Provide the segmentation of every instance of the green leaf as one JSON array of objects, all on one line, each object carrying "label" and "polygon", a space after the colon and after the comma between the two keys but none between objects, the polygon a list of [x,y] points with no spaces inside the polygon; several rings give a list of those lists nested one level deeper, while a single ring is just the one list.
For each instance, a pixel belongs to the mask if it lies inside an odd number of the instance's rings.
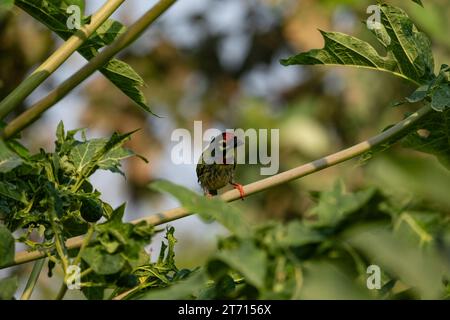
[{"label": "green leaf", "polygon": [[22,164],[23,160],[8,148],[4,141],[0,140],[0,173],[5,173],[10,171],[15,168],[21,164]]},{"label": "green leaf", "polygon": [[192,299],[196,292],[200,290],[205,284],[207,280],[205,273],[201,271],[197,271],[186,279],[177,282],[173,284],[167,288],[161,289],[152,289],[144,293],[137,296],[137,299],[144,300],[173,300],[188,299]]},{"label": "green leaf", "polygon": [[56,132],[56,139],[57,137],[56,143],[57,145],[61,145],[64,144],[65,140],[65,133],[64,124],[62,120],[58,123],[58,124]]},{"label": "green leaf", "polygon": [[[14,262],[15,248],[15,240],[10,231],[4,225],[0,224],[0,267],[6,266],[11,264]],[[1,289],[0,292],[1,294]]]},{"label": "green leaf", "polygon": [[15,293],[18,288],[18,280],[17,275],[13,277],[6,278],[0,280],[0,300],[9,300],[13,299]]},{"label": "green leaf", "polygon": [[367,204],[370,199],[375,195],[376,190],[375,188],[371,188],[353,193],[346,193],[342,181],[338,181],[335,185],[332,191],[325,191],[320,193],[318,205],[311,210],[312,216],[318,219],[309,223],[317,227],[334,227],[347,218],[347,217],[356,212],[362,207]]},{"label": "green leaf", "polygon": [[407,102],[411,103],[415,103],[419,102],[423,100],[427,97],[429,90],[429,85],[422,85],[417,89],[408,97],[406,98]]},{"label": "green leaf", "polygon": [[424,7],[422,1],[420,0],[412,0],[413,2],[423,7]]},{"label": "green leaf", "polygon": [[434,90],[431,96],[431,101],[432,99],[431,106],[432,108],[437,111],[443,111],[447,108],[450,108],[450,83],[448,83],[440,86]]},{"label": "green leaf", "polygon": [[206,217],[212,217],[227,228],[236,235],[244,238],[249,235],[249,228],[243,219],[240,212],[232,206],[219,199],[215,198],[210,199],[200,195],[184,187],[172,183],[168,181],[161,181],[163,180],[154,182],[149,187],[160,192],[165,192],[169,193],[178,199],[183,207],[192,212],[197,213]]},{"label": "green leaf", "polygon": [[79,7],[82,14],[85,12],[85,1],[83,0],[63,0],[63,1],[67,6],[74,5],[75,5]]},{"label": "green leaf", "polygon": [[107,254],[112,255],[120,253],[122,257],[126,259],[132,265],[138,264],[143,258],[142,252],[145,245],[149,243],[154,233],[154,228],[145,222],[141,222],[137,224],[125,223],[121,221],[124,213],[125,206],[123,205],[113,211],[110,219],[104,223],[96,225],[97,239],[100,243],[99,245]]},{"label": "green leaf", "polygon": [[11,140],[7,141],[7,143],[8,146],[11,151],[21,158],[20,161],[23,162],[23,160],[28,160],[30,156],[30,154],[27,148],[25,147],[20,143],[16,140]]},{"label": "green leaf", "polygon": [[103,300],[104,298],[104,288],[100,287],[82,287],[82,289],[81,290],[88,300]]},{"label": "green leaf", "polygon": [[100,248],[101,247],[89,247],[85,249],[82,255],[82,259],[93,269],[96,274],[103,275],[114,274],[120,271],[123,267],[125,263],[125,259],[119,254],[114,254],[112,255],[107,253]]},{"label": "green leaf", "polygon": [[145,96],[140,88],[140,87],[144,85],[144,81],[137,73],[133,68],[124,62],[116,59],[111,59],[105,67],[100,70],[103,74],[125,94],[133,100],[140,107],[145,111],[154,114],[148,106]]},{"label": "green leaf", "polygon": [[122,146],[129,138],[133,132],[121,135],[116,133],[109,139],[102,138],[89,140],[78,144],[70,151],[70,157],[74,165],[76,174],[83,177],[87,177],[91,175],[96,168],[122,173],[119,168],[120,166],[120,161],[134,155],[134,153],[126,149],[122,148]]},{"label": "green leaf", "polygon": [[267,256],[264,251],[259,249],[250,241],[243,241],[238,248],[233,249],[223,250],[214,255],[214,259],[222,261],[229,265],[233,269],[243,275],[247,282],[258,288],[262,289],[264,285],[267,268]]},{"label": "green leaf", "polygon": [[357,38],[342,33],[321,31],[325,41],[324,49],[316,49],[282,60],[282,65],[314,65],[318,64],[352,66],[388,72],[419,84],[423,84],[433,78],[434,64],[430,42],[426,35],[419,31],[404,11],[398,8],[385,4],[379,4],[381,23],[373,32],[379,43],[387,50],[387,56],[382,56],[368,43]]},{"label": "green leaf", "polygon": [[[143,79],[135,72],[133,68],[124,62],[116,59],[110,59],[99,71],[126,95],[130,98],[142,109],[147,112],[152,113],[147,104],[146,98],[140,88],[144,83]],[[65,41],[75,32],[67,29],[66,22],[69,16],[65,11],[66,6],[58,6],[56,2],[45,0],[17,0],[15,4],[53,31]],[[120,22],[108,19],[95,32],[78,50],[81,55],[89,61],[98,54],[99,49],[113,42],[126,28]],[[68,0],[68,2],[85,2],[83,1]]]},{"label": "green leaf", "polygon": [[0,4],[0,15],[4,13],[4,12],[12,9],[14,5],[14,0],[2,0]]},{"label": "green leaf", "polygon": [[116,209],[115,208],[111,214],[111,218],[108,221],[122,222],[123,217],[125,213],[126,203],[124,203],[118,207]]},{"label": "green leaf", "polygon": [[317,243],[322,241],[326,238],[322,234],[315,230],[311,228],[306,226],[299,221],[291,221],[286,227],[281,234],[277,234],[276,244],[283,247],[290,247],[301,246],[313,243]]},{"label": "green leaf", "polygon": [[304,280],[302,280],[302,286],[297,298],[303,300],[365,300],[370,299],[369,290],[356,282],[345,271],[340,269],[337,265],[324,261],[316,261],[307,261],[304,265]]},{"label": "green leaf", "polygon": [[435,155],[438,159],[446,168],[450,170],[450,108],[447,108],[444,112],[438,112],[434,111],[419,123],[413,127],[410,133],[403,139],[402,144],[404,147],[413,149],[422,152]]},{"label": "green leaf", "polygon": [[446,64],[442,65],[438,76],[425,85],[421,86],[415,91],[411,95],[410,97],[406,98],[406,102],[413,103],[424,101],[427,103],[431,100],[431,106],[434,110],[439,111],[443,111],[447,108],[450,108],[450,83],[448,74],[450,74],[450,67]]},{"label": "green leaf", "polygon": [[17,186],[13,184],[6,181],[5,182],[1,181],[0,182],[0,195],[7,197],[11,199],[16,200],[23,203],[27,203],[26,198],[26,197],[23,191],[19,190]]},{"label": "green leaf", "polygon": [[[166,233],[165,237],[168,243],[167,247],[163,242],[162,244],[160,253],[158,261],[158,263],[163,265],[166,267],[176,271],[177,269],[175,263],[175,245],[177,241],[175,237],[174,236],[175,228],[171,227],[167,227]],[[167,253],[165,256],[165,252],[166,248],[168,249]]]},{"label": "green leaf", "polygon": [[95,154],[105,146],[107,139],[102,138],[100,139],[93,139],[79,144],[73,148],[70,154],[70,158],[75,166],[75,170],[79,175],[83,175],[83,173],[87,171],[88,167],[95,166],[92,160]]},{"label": "green leaf", "polygon": [[95,32],[91,37],[89,43],[83,44],[82,49],[87,49],[91,47],[93,42],[98,46],[103,46],[107,45],[111,43],[121,34],[127,30],[125,26],[119,22],[112,19],[107,19]]},{"label": "green leaf", "polygon": [[365,227],[356,229],[349,233],[348,240],[351,245],[366,253],[370,258],[373,263],[379,265],[381,269],[386,271],[396,276],[405,284],[414,288],[419,294],[419,298],[426,299],[438,299],[442,292],[442,279],[449,276],[448,267],[445,266],[444,262],[433,248],[428,248],[428,250],[418,250],[416,246],[406,240],[404,236],[398,232],[394,234],[381,227]]}]

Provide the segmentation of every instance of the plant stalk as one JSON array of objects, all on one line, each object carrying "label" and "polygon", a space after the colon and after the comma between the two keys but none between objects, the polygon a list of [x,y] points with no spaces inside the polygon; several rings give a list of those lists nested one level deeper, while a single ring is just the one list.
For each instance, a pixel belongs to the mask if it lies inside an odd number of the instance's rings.
[{"label": "plant stalk", "polygon": [[30,275],[25,288],[22,294],[21,299],[22,300],[29,300],[35,287],[43,267],[45,263],[46,259],[40,259],[34,263],[33,268]]},{"label": "plant stalk", "polygon": [[62,300],[66,293],[68,289],[67,285],[66,284],[64,279],[63,282],[58,292],[56,298],[55,296],[55,300]]},{"label": "plant stalk", "polygon": [[10,138],[35,121],[41,116],[41,114],[58,102],[63,98],[71,91],[92,74],[99,69],[118,53],[137,39],[147,28],[150,25],[177,0],[160,0],[157,4],[148,11],[137,21],[132,25],[110,45],[103,50],[93,58],[82,68],[43,98],[13,120],[6,126],[2,134],[4,139]]},{"label": "plant stalk", "polygon": [[87,234],[84,237],[79,251],[73,262],[73,265],[78,265],[80,262],[85,248],[86,248],[90,241],[94,233],[95,228],[94,225],[95,224],[90,224]]},{"label": "plant stalk", "polygon": [[0,103],[0,119],[2,119],[21,103],[24,101],[27,96],[43,82],[75,52],[95,31],[99,27],[104,23],[108,17],[116,11],[116,9],[126,0],[109,0],[91,17],[91,23],[83,26],[78,30],[66,41],[29,76],[2,101]]}]

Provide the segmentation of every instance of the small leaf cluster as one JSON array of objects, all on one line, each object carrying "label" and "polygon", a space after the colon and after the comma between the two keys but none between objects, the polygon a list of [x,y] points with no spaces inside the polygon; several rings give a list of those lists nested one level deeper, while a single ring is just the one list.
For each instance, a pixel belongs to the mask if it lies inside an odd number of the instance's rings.
[{"label": "small leaf cluster", "polygon": [[177,241],[174,235],[175,229],[174,227],[167,227],[165,237],[167,244],[162,242],[160,251],[156,262],[149,262],[134,269],[130,279],[136,279],[137,283],[130,286],[133,287],[133,293],[127,296],[127,299],[132,299],[151,289],[170,287],[171,285],[187,278],[197,270],[180,269],[176,266],[175,259],[175,245]]},{"label": "small leaf cluster", "polygon": [[[49,259],[49,276],[53,274],[53,269],[58,263],[62,266],[65,276],[67,267],[72,264],[81,266],[81,272],[85,274],[82,280],[82,290],[88,298],[101,298],[106,288],[122,288],[121,283],[138,267],[149,263],[150,256],[144,251],[155,231],[153,227],[144,222],[134,224],[122,222],[125,209],[125,204],[113,210],[109,204],[101,200],[101,193],[90,183],[89,178],[99,169],[123,174],[120,168],[121,160],[133,156],[133,152],[122,146],[130,137],[131,133],[123,134],[114,133],[110,138],[87,139],[84,130],[71,130],[66,132],[62,121],[57,128],[54,153],[42,150],[32,155],[27,149],[15,140],[4,142],[0,145],[0,217],[3,222],[0,226],[0,266],[12,265],[14,258],[15,240],[11,233],[15,231],[19,232],[18,241],[25,243],[30,250],[43,250]],[[71,249],[66,247],[66,239],[86,234],[82,249]],[[75,137],[81,134],[81,140]]]},{"label": "small leaf cluster", "polygon": [[[64,236],[69,237],[82,234],[87,231],[88,223],[97,221],[102,217],[110,217],[113,209],[100,199],[100,192],[94,188],[88,178],[98,169],[109,170],[113,172],[120,172],[120,160],[133,156],[132,152],[122,147],[123,143],[129,138],[130,134],[121,135],[115,134],[109,139],[95,139],[87,140],[83,133],[81,142],[74,137],[79,130],[64,132],[64,125],[60,123],[57,130],[57,139],[55,145],[55,152],[49,153],[41,149],[37,154],[30,154],[27,149],[15,141],[6,142],[14,156],[5,156],[5,162],[1,164],[0,197],[0,214],[6,225],[11,231],[22,229],[28,229],[30,233],[35,230],[49,241],[55,235],[51,224],[56,221],[64,230]],[[42,246],[46,247],[45,241]]]},{"label": "small leaf cluster", "polygon": [[[138,268],[149,263],[150,257],[144,247],[150,243],[152,237],[155,232],[153,227],[144,222],[134,224],[122,222],[125,206],[123,205],[112,212],[110,219],[104,223],[95,225],[95,240],[90,243],[81,253],[82,264],[82,270],[92,270],[92,272],[86,275],[82,280],[82,291],[88,299],[104,299],[105,289],[113,289],[112,296],[137,285],[138,281],[137,276],[133,274]],[[78,250],[76,253],[81,254]]]}]

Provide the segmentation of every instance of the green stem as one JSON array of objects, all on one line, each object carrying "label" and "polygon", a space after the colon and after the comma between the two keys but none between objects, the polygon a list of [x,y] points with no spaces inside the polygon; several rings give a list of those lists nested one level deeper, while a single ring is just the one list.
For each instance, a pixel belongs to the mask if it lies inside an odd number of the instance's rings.
[{"label": "green stem", "polygon": [[137,21],[132,25],[110,45],[103,50],[93,58],[82,68],[42,99],[36,103],[8,124],[4,130],[2,135],[6,139],[11,137],[38,119],[42,113],[58,102],[77,86],[97,70],[103,66],[118,53],[137,39],[146,29],[150,25],[177,0],[160,0],[157,4],[148,11]]},{"label": "green stem", "polygon": [[35,89],[43,82],[65,61],[82,45],[84,41],[90,37],[103,23],[125,0],[109,0],[91,17],[91,23],[83,26],[68,39],[44,62],[0,103],[0,119],[2,119],[15,108]]},{"label": "green stem", "polygon": [[83,240],[82,244],[78,253],[76,257],[73,262],[74,265],[78,265],[80,262],[82,257],[82,253],[89,243],[94,233],[95,227],[94,227],[95,225],[94,224],[90,224],[88,231],[86,235]]},{"label": "green stem", "polygon": [[140,290],[140,286],[137,286],[120,294],[112,298],[112,300],[122,300],[124,299],[131,294],[139,290]]},{"label": "green stem", "polygon": [[54,213],[51,218],[51,223],[52,229],[55,235],[54,236],[55,245],[56,251],[62,263],[63,271],[65,277],[69,263],[67,258],[65,254],[64,245],[63,241],[61,239],[61,235],[54,221],[56,215]]},{"label": "green stem", "polygon": [[46,259],[40,259],[34,263],[33,268],[24,290],[21,297],[21,300],[29,300],[31,296],[36,284],[43,267],[46,261]]},{"label": "green stem", "polygon": [[86,276],[93,272],[93,269],[91,268],[87,268],[87,269],[80,273],[80,279],[81,279]]},{"label": "green stem", "polygon": [[66,293],[68,289],[66,284],[64,279],[63,282],[60,288],[56,297],[55,296],[55,300],[62,300]]}]

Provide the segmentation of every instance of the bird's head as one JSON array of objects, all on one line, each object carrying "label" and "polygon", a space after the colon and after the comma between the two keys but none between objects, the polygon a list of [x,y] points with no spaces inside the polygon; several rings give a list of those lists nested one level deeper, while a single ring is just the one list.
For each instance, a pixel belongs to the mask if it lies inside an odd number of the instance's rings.
[{"label": "bird's head", "polygon": [[[209,148],[211,152],[211,156],[217,159],[221,158],[223,163],[227,164],[234,163],[234,158],[235,160],[236,154],[235,149],[239,146],[243,144],[243,143],[237,136],[232,133],[228,132],[223,132],[212,139]],[[219,151],[216,158],[216,150]]]},{"label": "bird's head", "polygon": [[236,148],[244,143],[241,140],[237,138],[237,136],[232,133],[228,132],[222,132],[221,134],[215,137],[211,140],[211,145],[218,145],[220,148],[222,150],[230,148]]},{"label": "bird's head", "polygon": [[233,133],[229,132],[222,132],[222,144],[223,144],[227,147],[231,147],[236,148],[244,143],[239,139]]}]

